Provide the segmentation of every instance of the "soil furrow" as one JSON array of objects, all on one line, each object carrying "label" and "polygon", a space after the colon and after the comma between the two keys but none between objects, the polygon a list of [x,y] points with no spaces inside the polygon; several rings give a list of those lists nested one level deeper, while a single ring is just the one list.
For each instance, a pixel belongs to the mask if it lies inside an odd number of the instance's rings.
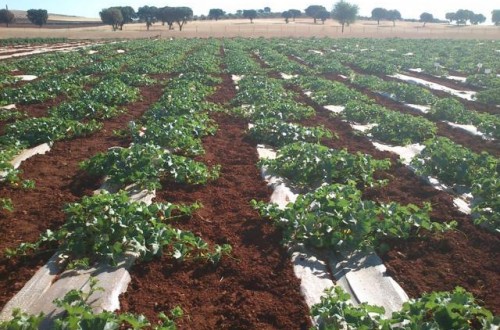
[{"label": "soil furrow", "polygon": [[[157,192],[158,200],[181,203],[200,201],[205,206],[188,221],[176,224],[183,229],[191,231],[212,243],[229,243],[234,248],[231,256],[223,258],[219,264],[214,266],[193,262],[179,264],[167,257],[150,263],[138,264],[132,269],[132,282],[121,300],[122,310],[143,313],[154,320],[157,312],[169,310],[179,304],[187,315],[178,322],[181,329],[305,329],[310,328],[309,312],[299,291],[300,281],[294,276],[288,253],[280,244],[281,234],[268,222],[262,219],[250,205],[252,199],[269,201],[270,191],[262,179],[256,165],[258,158],[255,144],[249,142],[245,137],[247,122],[224,114],[214,114],[213,118],[220,127],[216,135],[204,138],[205,155],[202,160],[208,164],[220,164],[222,168],[220,179],[203,186],[191,186],[163,183],[163,189]],[[224,104],[235,96],[235,90],[229,75],[224,75],[224,82],[218,93],[209,98],[213,102]]]}]

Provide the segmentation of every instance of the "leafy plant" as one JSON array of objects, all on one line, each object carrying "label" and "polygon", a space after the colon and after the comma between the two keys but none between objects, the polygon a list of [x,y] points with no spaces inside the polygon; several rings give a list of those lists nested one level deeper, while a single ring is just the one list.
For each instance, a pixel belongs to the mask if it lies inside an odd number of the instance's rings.
[{"label": "leafy plant", "polygon": [[369,131],[373,137],[384,142],[392,143],[398,145],[404,145],[422,142],[435,136],[437,129],[436,125],[432,122],[424,118],[391,111],[388,111],[373,128]]},{"label": "leafy plant", "polygon": [[283,210],[276,205],[253,201],[253,206],[258,209],[261,215],[272,219],[277,226],[283,229],[285,242],[294,243],[304,243],[313,247],[326,248],[332,248],[337,251],[344,249],[377,248],[381,239],[388,237],[406,239],[415,234],[421,229],[432,231],[444,231],[454,227],[456,223],[443,224],[432,222],[429,217],[430,205],[426,204],[422,209],[414,205],[403,206],[396,203],[378,205],[374,201],[361,200],[361,191],[356,188],[354,182],[350,181],[345,185],[338,184],[323,186],[313,192],[298,196],[296,201],[287,205]]},{"label": "leafy plant", "polygon": [[393,313],[391,317],[386,320],[383,316],[385,308],[364,303],[356,307],[349,303],[350,295],[344,292],[340,285],[334,288],[328,289],[325,296],[321,297],[321,302],[313,306],[311,310],[312,315],[319,318],[319,324],[318,329],[357,329],[361,330],[382,329],[387,330],[391,329],[398,330],[431,329],[441,330],[454,329],[458,330],[475,329],[492,329],[500,325],[500,318],[496,317],[487,309],[478,305],[472,294],[460,287],[450,292],[432,292],[424,295],[420,298],[414,299],[404,303],[401,311]]},{"label": "leafy plant", "polygon": [[142,202],[129,202],[127,194],[123,191],[116,194],[101,194],[89,197],[84,197],[80,203],[68,204],[65,209],[66,216],[66,223],[55,232],[48,230],[34,243],[22,243],[16,251],[7,251],[9,255],[23,254],[32,249],[39,249],[41,245],[50,242],[59,242],[59,252],[69,255],[71,259],[76,260],[87,258],[92,262],[99,261],[115,263],[118,258],[128,252],[137,253],[141,259],[149,260],[165,251],[180,261],[189,258],[198,258],[218,261],[222,254],[230,252],[230,248],[224,246],[211,253],[207,243],[192,233],[173,228],[169,223],[175,218],[190,215],[201,205],[184,206],[180,205],[156,203],[149,205]]},{"label": "leafy plant", "polygon": [[349,301],[351,296],[343,290],[340,286],[335,286],[325,291],[325,295],[321,297],[320,303],[313,305],[311,309],[312,316],[318,318],[319,326],[316,328],[320,330],[347,329],[365,330],[380,329],[390,329],[389,325],[389,321],[383,319],[383,315],[385,311],[384,307],[375,306],[363,303],[358,306],[353,306]]},{"label": "leafy plant", "polygon": [[380,122],[385,115],[389,110],[388,110],[382,106],[372,103],[368,103],[356,101],[349,101],[345,106],[345,108],[341,115],[347,120],[362,124],[376,123]]},{"label": "leafy plant", "polygon": [[108,119],[116,116],[124,112],[116,107],[106,105],[92,100],[75,100],[70,102],[66,102],[56,107],[50,109],[49,112],[50,116],[55,117],[69,119],[73,120],[94,119]]},{"label": "leafy plant", "polygon": [[134,143],[153,143],[167,148],[173,152],[191,156],[204,154],[201,138],[207,135],[215,134],[217,127],[215,123],[205,114],[196,114],[190,115],[170,116],[158,117],[153,120],[148,120],[142,125],[138,125],[132,122],[129,125]]},{"label": "leafy plant", "polygon": [[9,198],[0,198],[0,209],[5,210],[11,212],[15,211],[14,210],[14,206],[12,200]]},{"label": "leafy plant", "polygon": [[254,126],[249,129],[249,134],[251,138],[260,143],[265,143],[273,146],[280,147],[291,143],[300,141],[309,142],[318,142],[323,138],[333,138],[333,134],[328,130],[327,130],[322,127],[306,127],[296,124],[288,123],[272,118],[258,120],[254,124]]},{"label": "leafy plant", "polygon": [[[88,293],[81,290],[72,290],[66,293],[62,299],[57,299],[54,301],[55,305],[63,310],[62,316],[54,320],[53,328],[56,330],[105,329],[119,329],[123,328],[144,329],[151,329],[151,324],[143,315],[137,315],[130,313],[117,313],[106,311],[95,313],[92,309],[90,298],[97,292],[103,289],[97,286],[97,280],[91,276]],[[12,330],[31,329],[38,329],[45,316],[42,314],[35,316],[20,312],[20,310],[15,310],[13,314],[13,318],[9,321],[0,322],[0,328]],[[156,330],[176,330],[175,320],[183,317],[183,310],[178,306],[170,311],[170,318],[163,313],[157,315],[161,322],[152,328]]]},{"label": "leafy plant", "polygon": [[157,145],[149,143],[143,144],[135,144],[128,148],[115,148],[111,149],[106,153],[101,153],[96,155],[90,159],[81,163],[81,168],[93,175],[108,176],[110,181],[114,183],[122,184],[136,183],[141,187],[146,188],[151,190],[160,187],[160,180],[165,179],[181,183],[198,184],[204,184],[211,180],[214,180],[218,178],[220,166],[215,166],[209,169],[206,165],[188,158],[171,154],[170,152]]},{"label": "leafy plant", "polygon": [[301,188],[310,187],[315,187],[327,183],[345,183],[350,180],[370,185],[374,183],[373,175],[376,170],[388,169],[390,166],[390,160],[376,160],[368,155],[364,155],[360,153],[352,154],[344,150],[336,150],[317,144],[298,142],[286,146],[279,150],[276,159],[265,159],[260,161],[259,166],[266,166],[270,172],[289,180],[295,185]]},{"label": "leafy plant", "polygon": [[77,121],[60,118],[49,117],[45,118],[31,118],[24,120],[20,120],[5,127],[5,134],[8,138],[17,140],[29,146],[33,146],[48,142],[52,142],[65,139],[88,135],[100,129],[103,125],[92,120],[86,123],[81,123]]}]

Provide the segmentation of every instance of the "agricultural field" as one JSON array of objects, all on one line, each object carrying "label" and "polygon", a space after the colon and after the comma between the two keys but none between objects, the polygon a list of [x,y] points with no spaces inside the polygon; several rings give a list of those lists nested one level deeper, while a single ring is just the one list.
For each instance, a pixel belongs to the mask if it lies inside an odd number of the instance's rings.
[{"label": "agricultural field", "polygon": [[[57,39],[10,40],[0,48],[0,155],[0,328],[69,326],[83,321],[88,328],[130,326],[134,328],[183,329],[307,329],[311,328],[394,329],[496,329],[500,324],[500,142],[500,42],[494,41],[459,40],[351,39],[308,38],[296,39],[192,39],[77,42]],[[364,273],[370,281],[355,280]]]}]

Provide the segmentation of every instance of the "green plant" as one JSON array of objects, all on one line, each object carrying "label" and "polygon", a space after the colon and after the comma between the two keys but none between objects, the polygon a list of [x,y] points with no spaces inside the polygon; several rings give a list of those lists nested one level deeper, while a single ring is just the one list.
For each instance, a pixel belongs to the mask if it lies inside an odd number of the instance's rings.
[{"label": "green plant", "polygon": [[49,230],[42,234],[36,243],[22,243],[17,250],[8,250],[7,254],[11,256],[25,253],[30,250],[36,250],[48,242],[59,242],[59,251],[67,255],[73,260],[88,258],[90,262],[102,261],[113,263],[127,252],[137,253],[141,259],[148,260],[165,252],[179,260],[190,258],[218,261],[223,254],[231,252],[229,247],[216,248],[214,253],[211,253],[207,243],[200,238],[191,233],[174,228],[169,224],[173,219],[190,215],[201,206],[197,204],[190,206],[156,203],[149,205],[142,202],[129,202],[126,192],[120,192],[116,194],[101,194],[89,197],[84,197],[80,203],[68,204],[64,210],[66,214],[66,222],[61,228],[54,232]]},{"label": "green plant", "polygon": [[20,120],[5,127],[5,134],[8,138],[17,140],[29,146],[33,146],[44,143],[58,141],[58,140],[72,138],[87,135],[99,130],[103,125],[93,120],[86,123],[81,123],[77,121],[60,118],[49,117],[45,118],[32,118],[24,120]]},{"label": "green plant", "polygon": [[314,142],[318,143],[322,138],[333,138],[333,134],[328,130],[322,127],[306,127],[296,124],[287,123],[277,119],[270,118],[258,120],[254,124],[254,126],[249,129],[249,134],[251,138],[259,143],[265,143],[277,147],[281,147],[287,144],[300,141],[309,142]]},{"label": "green plant", "polygon": [[420,298],[414,299],[404,303],[401,311],[393,313],[390,318],[384,318],[384,308],[365,303],[355,306],[349,303],[350,295],[344,292],[340,285],[327,290],[325,296],[321,297],[321,302],[312,307],[311,314],[319,320],[318,329],[343,329],[370,330],[374,329],[389,330],[407,330],[428,329],[443,330],[454,329],[458,330],[479,329],[493,329],[500,325],[500,318],[494,315],[488,310],[478,305],[472,294],[460,287],[450,292],[432,292],[424,295]]},{"label": "green plant", "polygon": [[204,184],[211,180],[217,179],[219,174],[220,166],[215,166],[210,169],[204,164],[182,156],[173,155],[168,151],[159,146],[149,143],[143,144],[135,144],[128,148],[115,148],[111,149],[106,153],[101,153],[81,163],[81,168],[93,175],[108,176],[110,181],[122,185],[132,183],[137,183],[141,188],[154,189],[160,187],[160,180],[165,179],[176,182],[194,184]]},{"label": "green plant", "polygon": [[383,315],[385,311],[384,307],[374,306],[364,303],[354,307],[349,301],[351,296],[343,290],[340,286],[335,286],[325,291],[325,295],[321,297],[320,303],[313,305],[311,309],[311,316],[318,318],[318,330],[329,330],[340,329],[357,330],[390,329],[389,325],[389,321],[383,319]]},{"label": "green plant", "polygon": [[116,116],[124,112],[123,110],[97,102],[93,100],[75,100],[70,102],[66,102],[56,107],[50,109],[49,112],[50,116],[55,117],[64,118],[73,120],[92,119],[108,119]]},{"label": "green plant", "polygon": [[438,127],[432,122],[424,118],[391,111],[387,111],[384,115],[370,131],[373,137],[381,141],[398,145],[406,145],[414,143],[420,143],[435,136]]},{"label": "green plant", "polygon": [[15,211],[14,210],[14,206],[12,200],[9,198],[0,198],[0,209],[5,210],[11,212]]},{"label": "green plant", "polygon": [[373,175],[376,170],[388,169],[390,166],[390,160],[377,160],[368,155],[364,155],[360,153],[352,154],[344,150],[340,150],[330,149],[322,145],[302,142],[298,142],[286,146],[279,150],[276,159],[264,159],[259,162],[259,166],[266,166],[270,172],[289,180],[295,185],[301,188],[310,187],[316,187],[325,183],[344,183],[350,180],[370,185],[374,183]]},{"label": "green plant", "polygon": [[[151,323],[142,315],[137,315],[130,313],[117,313],[106,311],[95,313],[92,309],[90,298],[97,292],[103,289],[97,286],[97,280],[91,276],[89,284],[89,291],[85,292],[82,290],[72,290],[66,293],[62,299],[55,299],[54,304],[63,310],[62,316],[54,320],[53,329],[58,330],[107,329],[120,329],[124,328],[139,329],[176,330],[175,320],[183,317],[183,310],[178,306],[170,311],[170,317],[161,312],[159,315],[160,323],[152,327]],[[9,321],[0,322],[0,328],[11,330],[38,329],[45,316],[41,314],[34,316],[15,310],[13,313],[13,318]]]},{"label": "green plant", "polygon": [[412,205],[403,206],[397,203],[384,204],[380,205],[372,201],[362,200],[361,191],[356,188],[354,182],[350,181],[345,185],[338,184],[323,186],[313,192],[298,196],[296,201],[287,205],[283,210],[276,205],[252,201],[253,206],[258,209],[261,215],[270,219],[284,231],[284,241],[291,243],[304,243],[313,247],[326,248],[332,248],[337,251],[345,249],[377,248],[381,239],[386,237],[406,239],[424,229],[431,231],[444,231],[454,227],[457,223],[442,224],[431,221],[429,215],[430,205],[426,204],[422,209]]}]

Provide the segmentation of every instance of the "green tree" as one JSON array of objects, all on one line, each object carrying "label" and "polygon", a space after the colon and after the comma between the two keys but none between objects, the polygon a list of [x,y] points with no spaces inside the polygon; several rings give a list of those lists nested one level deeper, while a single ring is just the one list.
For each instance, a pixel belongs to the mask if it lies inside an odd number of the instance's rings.
[{"label": "green tree", "polygon": [[500,24],[500,10],[494,10],[491,12],[492,16],[492,22],[497,26],[499,26]]},{"label": "green tree", "polygon": [[6,9],[1,9],[0,12],[0,23],[5,23],[7,27],[15,20],[15,16],[10,10]]},{"label": "green tree", "polygon": [[451,23],[456,20],[456,13],[452,12],[448,12],[447,14],[446,12],[445,18]]},{"label": "green tree", "polygon": [[305,14],[308,16],[313,18],[315,24],[317,23],[317,19],[320,19],[319,14],[327,10],[326,9],[324,6],[318,5],[311,5],[305,9]]},{"label": "green tree", "polygon": [[289,19],[292,18],[292,13],[289,11],[284,11],[281,16],[284,18],[285,18],[286,25],[287,24],[289,23]]},{"label": "green tree", "polygon": [[379,25],[381,20],[387,19],[388,14],[388,10],[384,8],[378,7],[376,8],[374,8],[371,13],[372,16],[371,17],[373,20],[377,20],[377,24]]},{"label": "green tree", "polygon": [[166,6],[168,7],[163,7],[159,9],[158,14],[158,18],[162,23],[164,26],[166,22],[170,30],[174,29],[173,28],[173,25],[176,19],[176,12],[174,7],[170,7]]},{"label": "green tree", "polygon": [[132,23],[137,16],[136,12],[135,11],[132,7],[128,6],[123,6],[125,7],[110,7],[120,10],[120,11],[122,15],[122,20],[120,24],[119,25],[120,30],[123,30],[123,25],[126,24]]},{"label": "green tree", "polygon": [[401,20],[402,18],[401,13],[397,10],[389,10],[387,13],[387,19],[393,22],[393,26],[395,26],[395,21],[397,20]]},{"label": "green tree", "polygon": [[254,20],[257,16],[257,11],[252,9],[253,10],[243,10],[243,17],[249,19],[253,25],[253,18]]},{"label": "green tree", "polygon": [[158,8],[154,6],[146,6],[148,5],[141,7],[138,8],[137,15],[140,19],[142,21],[146,23],[147,29],[148,30],[149,30],[151,25],[157,21],[158,17]]},{"label": "green tree", "polygon": [[460,24],[466,25],[468,20],[471,20],[474,15],[473,11],[461,9],[456,12],[455,17],[456,20],[458,25],[462,25]]},{"label": "green tree", "polygon": [[325,21],[331,17],[330,12],[329,13],[326,9],[325,11],[319,12],[318,15],[318,20],[319,18],[322,22],[323,25]]},{"label": "green tree", "polygon": [[121,12],[118,8],[114,7],[115,8],[111,7],[111,8],[104,9],[99,13],[102,21],[104,24],[111,25],[114,32],[115,31],[119,28],[119,27],[123,20],[123,17]]},{"label": "green tree", "polygon": [[46,23],[48,19],[48,15],[47,10],[41,9],[29,9],[27,12],[27,17],[30,22],[41,27]]},{"label": "green tree", "polygon": [[300,10],[294,9],[290,9],[289,12],[291,13],[293,21],[295,21],[295,18],[300,17],[302,13]]},{"label": "green tree", "polygon": [[420,21],[424,23],[423,26],[425,27],[427,22],[433,22],[434,20],[434,18],[432,14],[425,12],[420,15]]},{"label": "green tree", "polygon": [[470,19],[471,24],[476,25],[483,23],[486,21],[486,17],[484,15],[480,14],[474,14]]},{"label": "green tree", "polygon": [[215,19],[217,22],[219,18],[225,15],[225,11],[222,11],[224,10],[217,8],[213,8],[215,9],[210,9],[209,12],[208,17],[211,19]]},{"label": "green tree", "polygon": [[269,7],[264,7],[264,13],[268,13],[267,14],[271,13],[271,8]]},{"label": "green tree", "polygon": [[187,23],[187,21],[192,19],[193,17],[193,11],[191,8],[187,7],[174,7],[175,21],[178,25],[179,27],[179,31],[182,31],[183,26]]},{"label": "green tree", "polygon": [[335,4],[332,13],[332,18],[338,21],[342,26],[342,34],[344,31],[344,26],[353,23],[356,19],[359,9],[358,5],[348,3],[342,0]]}]

